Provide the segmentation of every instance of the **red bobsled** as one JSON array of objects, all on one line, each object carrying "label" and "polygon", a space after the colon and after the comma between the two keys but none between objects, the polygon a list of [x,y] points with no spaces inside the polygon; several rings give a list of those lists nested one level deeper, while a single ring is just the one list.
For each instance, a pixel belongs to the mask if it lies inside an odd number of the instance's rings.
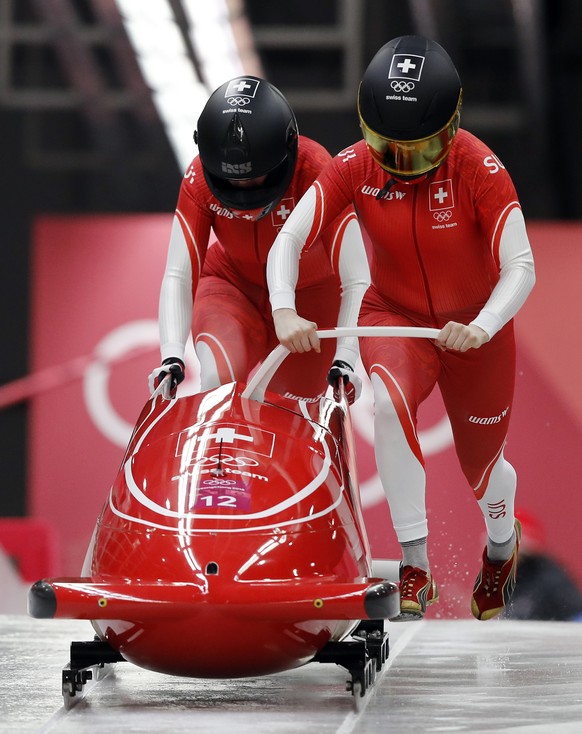
[{"label": "red bobsled", "polygon": [[[298,667],[313,660],[338,663],[351,671],[353,688],[363,694],[387,656],[387,640],[382,621],[399,615],[399,596],[396,584],[372,575],[370,551],[360,505],[353,438],[347,402],[324,398],[314,403],[281,397],[264,389],[288,351],[279,346],[247,384],[232,383],[201,394],[164,401],[159,390],[148,400],[137,422],[117,476],[96,525],[80,577],[39,580],[29,591],[29,613],[34,617],[90,619],[97,635],[95,641],[72,644],[70,665],[62,672],[65,702],[82,689],[91,667],[124,660],[154,671],[185,676],[223,678],[264,675]],[[416,330],[414,336],[435,336],[435,330]],[[320,336],[335,336],[348,330],[320,332]]]}]

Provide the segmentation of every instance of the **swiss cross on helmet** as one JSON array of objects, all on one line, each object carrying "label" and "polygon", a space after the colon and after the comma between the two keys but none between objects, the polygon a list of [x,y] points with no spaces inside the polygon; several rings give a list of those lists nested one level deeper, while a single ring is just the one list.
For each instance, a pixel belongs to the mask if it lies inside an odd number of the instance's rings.
[{"label": "swiss cross on helmet", "polygon": [[369,151],[376,162],[389,173],[406,178],[423,175],[439,166],[447,156],[459,126],[462,91],[459,75],[449,55],[437,42],[418,36],[401,36],[390,41],[377,52],[364,73],[358,93],[358,111],[361,129]]},{"label": "swiss cross on helmet", "polygon": [[267,81],[253,76],[243,76],[230,80],[213,92],[201,113],[195,135],[205,179],[211,191],[223,206],[247,219],[257,220],[273,209],[283,196],[292,179],[297,158],[298,138],[297,124],[293,111],[280,91]]}]

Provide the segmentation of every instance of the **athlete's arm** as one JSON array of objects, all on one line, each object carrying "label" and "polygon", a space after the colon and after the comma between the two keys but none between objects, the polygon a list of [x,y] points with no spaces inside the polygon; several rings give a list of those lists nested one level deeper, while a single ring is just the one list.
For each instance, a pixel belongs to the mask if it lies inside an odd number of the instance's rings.
[{"label": "athlete's arm", "polygon": [[300,200],[285,223],[270,249],[267,261],[267,282],[275,329],[279,342],[293,353],[301,353],[312,350],[320,351],[319,340],[315,332],[318,324],[305,320],[296,313],[295,302],[295,293],[299,272],[299,263],[302,251],[306,244],[315,219],[316,209],[316,190],[313,184]]},{"label": "athlete's arm", "polygon": [[490,297],[476,318],[468,325],[452,322],[447,323],[439,335],[437,343],[443,348],[464,352],[471,348],[478,348],[488,341],[506,324],[513,318],[525,302],[535,283],[535,269],[533,255],[527,234],[524,218],[521,209],[516,206],[509,214],[502,231],[499,250],[500,278],[492,292]]},{"label": "athlete's arm", "polygon": [[515,207],[508,216],[502,231],[499,250],[500,278],[487,302],[472,324],[484,330],[490,338],[514,317],[525,302],[535,283],[535,271],[533,255],[527,233],[524,218],[520,207]]},{"label": "athlete's arm", "polygon": [[159,324],[161,356],[162,360],[172,357],[184,360],[185,347],[191,331],[193,302],[209,239],[211,223],[208,213],[199,207],[185,189],[183,183],[172,225],[166,266],[161,287],[159,303]]},{"label": "athlete's arm", "polygon": [[193,299],[192,288],[192,263],[180,221],[176,213],[173,220],[166,266],[162,282],[159,301],[159,324],[161,356],[162,360],[172,357],[177,357],[184,361],[185,346],[191,329]]},{"label": "athlete's arm", "polygon": [[[271,248],[267,263],[267,278],[275,328],[279,341],[292,352],[319,351],[319,340],[315,332],[317,325],[302,318],[295,310],[295,290],[298,278],[300,257],[304,247],[309,246],[322,229],[321,224],[324,218],[316,221],[316,217],[321,208],[317,206],[319,193],[316,185],[312,185],[302,198],[290,216]],[[356,325],[362,298],[370,282],[369,268],[360,229],[354,214],[348,211],[344,221],[345,229],[339,225],[343,234],[339,243],[338,269],[341,281],[342,295],[338,325],[343,326]],[[343,338],[339,340],[336,358],[354,365],[358,355],[357,340]]]},{"label": "athlete's arm", "polygon": [[[342,239],[338,265],[342,294],[338,320],[338,327],[352,327],[357,325],[362,300],[371,282],[368,260],[359,224],[355,214],[351,213]],[[341,337],[338,342],[334,360],[345,362],[354,368],[358,360],[359,350],[357,337]]]}]

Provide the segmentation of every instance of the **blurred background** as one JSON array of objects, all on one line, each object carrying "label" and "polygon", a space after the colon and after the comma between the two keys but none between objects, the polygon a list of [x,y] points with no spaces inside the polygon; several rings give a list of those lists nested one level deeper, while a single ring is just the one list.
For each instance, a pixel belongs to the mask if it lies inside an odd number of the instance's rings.
[{"label": "blurred background", "polygon": [[[154,321],[171,217],[182,175],[196,151],[191,135],[208,94],[227,79],[243,73],[264,76],[284,92],[296,112],[301,133],[321,142],[332,155],[360,138],[355,105],[357,84],[372,55],[390,38],[409,33],[427,35],[445,46],[458,67],[464,86],[462,125],[486,142],[507,167],[516,185],[527,221],[540,226],[538,241],[559,246],[566,241],[572,258],[559,272],[560,284],[540,295],[524,318],[524,328],[530,335],[523,371],[527,373],[536,344],[536,327],[558,293],[563,296],[570,276],[574,289],[582,212],[582,182],[578,173],[582,150],[582,3],[575,0],[297,0],[290,3],[251,0],[0,0],[0,201],[2,229],[0,379],[0,518],[43,517],[42,504],[33,498],[31,485],[44,470],[31,456],[31,424],[34,401],[82,375],[89,348],[68,352],[67,327],[84,295],[74,290],[63,307],[43,295],[35,246],[49,264],[63,294],[67,290],[80,236],[94,263],[107,262],[108,247],[121,249],[136,237],[115,224],[123,215],[164,215],[147,230],[155,235],[154,244],[133,255],[156,264],[144,316]],[[530,470],[538,480],[534,511],[545,512],[551,496],[550,537],[561,533],[555,521],[566,511],[563,497],[556,495],[555,476],[544,450],[562,467],[570,461],[553,456],[553,440],[563,448],[578,435],[570,429],[566,442],[553,434],[556,425],[566,426],[561,403],[551,427],[547,420],[524,441],[523,459],[536,455],[546,468]],[[127,274],[113,263],[98,288],[91,269],[83,271],[81,287],[95,312],[105,307],[110,295]],[[525,421],[533,420],[552,368],[542,361],[551,344],[546,342],[537,355],[542,365],[522,393]],[[552,390],[573,404],[578,394],[565,374],[551,374]],[[148,360],[124,380],[143,382],[157,359],[153,336]],[[68,433],[67,416],[53,412],[46,431],[64,439]],[[71,232],[70,221],[103,215],[87,235]],[[579,487],[579,475],[569,467],[567,494]],[[88,463],[92,448],[73,449]],[[545,335],[556,332],[554,319],[548,319]],[[539,261],[552,263],[546,244]],[[446,475],[450,485],[464,484],[458,476]],[[60,373],[46,373],[46,369],[65,364]],[[57,531],[56,546],[62,555],[63,540]],[[33,440],[49,445],[46,434]],[[29,378],[42,369],[41,380]],[[102,503],[107,484],[95,504]],[[116,465],[107,468],[112,479]]]}]

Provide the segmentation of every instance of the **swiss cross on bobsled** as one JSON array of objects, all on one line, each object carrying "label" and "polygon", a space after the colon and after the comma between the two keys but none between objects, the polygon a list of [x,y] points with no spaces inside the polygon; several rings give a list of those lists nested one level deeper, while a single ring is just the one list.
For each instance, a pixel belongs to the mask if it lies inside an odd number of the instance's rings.
[{"label": "swiss cross on bobsled", "polygon": [[[106,664],[124,660],[158,672],[194,677],[227,678],[264,675],[292,669],[313,661],[338,663],[349,671],[352,692],[363,695],[389,654],[384,621],[400,614],[398,586],[374,573],[360,504],[353,437],[347,401],[323,398],[316,404],[267,392],[267,384],[288,351],[278,346],[247,384],[231,383],[200,394],[163,400],[160,387],[146,404],[138,420],[116,478],[97,521],[80,578],[44,579],[29,590],[29,614],[38,617],[90,619],[98,638],[91,642],[71,643],[71,662],[63,672],[64,704],[71,705],[94,669],[99,673]],[[340,329],[319,334],[334,337]]]}]

